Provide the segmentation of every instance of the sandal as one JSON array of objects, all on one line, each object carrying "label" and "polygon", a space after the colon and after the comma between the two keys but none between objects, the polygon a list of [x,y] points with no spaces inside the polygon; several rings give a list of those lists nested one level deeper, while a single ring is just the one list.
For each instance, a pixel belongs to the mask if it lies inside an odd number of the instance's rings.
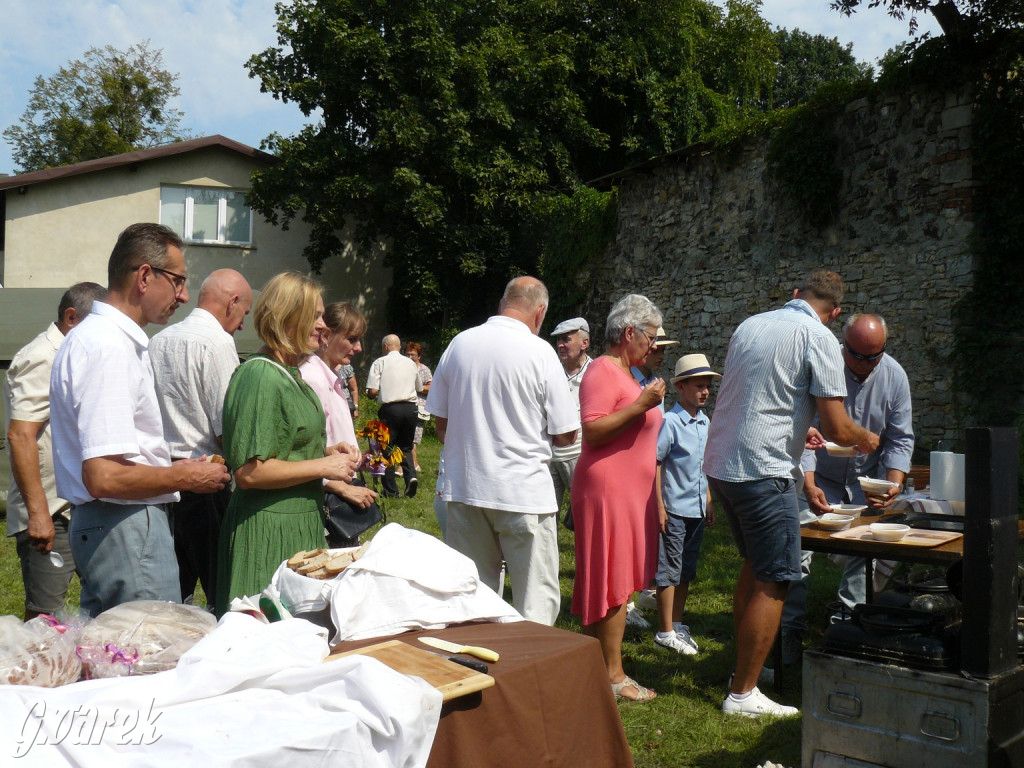
[{"label": "sandal", "polygon": [[[649,701],[656,698],[657,694],[652,690],[642,686],[628,676],[618,683],[611,683],[611,688],[616,701],[622,700],[626,701],[643,702]],[[622,694],[622,690],[630,686],[634,687],[638,692],[636,698],[631,698]]]}]

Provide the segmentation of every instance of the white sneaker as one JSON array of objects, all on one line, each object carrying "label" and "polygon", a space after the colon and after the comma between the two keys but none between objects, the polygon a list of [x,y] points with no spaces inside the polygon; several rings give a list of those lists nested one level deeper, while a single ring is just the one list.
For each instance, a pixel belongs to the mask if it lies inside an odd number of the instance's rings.
[{"label": "white sneaker", "polygon": [[673,622],[673,629],[675,634],[692,647],[694,654],[700,651],[698,646],[690,634],[688,625],[685,625],[678,622]]},{"label": "white sneaker", "polygon": [[650,623],[644,618],[633,602],[628,602],[627,607],[626,624],[635,628],[645,630],[649,630],[651,627]]},{"label": "white sneaker", "polygon": [[652,589],[645,589],[638,593],[636,601],[636,605],[640,608],[648,610],[657,610],[656,590]]},{"label": "white sneaker", "polygon": [[668,649],[673,650],[680,654],[689,656],[696,655],[698,651],[695,646],[688,642],[681,636],[673,632],[664,637],[659,633],[655,633],[654,640],[656,644]]},{"label": "white sneaker", "polygon": [[723,701],[721,708],[724,713],[744,716],[750,718],[755,718],[764,715],[779,717],[797,716],[801,713],[797,708],[779,704],[773,701],[763,694],[755,686],[744,699],[736,699],[732,693],[728,694]]}]

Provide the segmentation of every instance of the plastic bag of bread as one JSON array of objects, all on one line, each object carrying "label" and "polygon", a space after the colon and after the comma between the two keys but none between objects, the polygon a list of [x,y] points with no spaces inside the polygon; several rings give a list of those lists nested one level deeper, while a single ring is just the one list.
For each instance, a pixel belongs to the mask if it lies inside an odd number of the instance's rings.
[{"label": "plastic bag of bread", "polygon": [[67,627],[51,617],[40,616],[23,623],[15,616],[0,616],[0,683],[16,685],[34,685],[46,687],[56,687],[76,682],[81,675],[81,664],[76,654],[74,633],[66,633]]},{"label": "plastic bag of bread", "polygon": [[84,627],[80,636],[78,652],[86,678],[152,674],[174,668],[180,656],[216,627],[216,619],[207,611],[195,606],[159,601],[136,601],[117,606],[102,613]]}]

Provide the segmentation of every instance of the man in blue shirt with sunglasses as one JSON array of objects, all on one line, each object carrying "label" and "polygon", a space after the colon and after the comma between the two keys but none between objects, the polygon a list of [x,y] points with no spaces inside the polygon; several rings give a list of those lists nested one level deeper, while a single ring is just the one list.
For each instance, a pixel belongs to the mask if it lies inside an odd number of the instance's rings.
[{"label": "man in blue shirt with sunglasses", "polygon": [[[887,328],[883,318],[873,314],[854,314],[844,325],[842,351],[847,392],[844,404],[847,413],[854,422],[880,435],[879,447],[873,452],[847,458],[830,456],[824,448],[804,453],[801,464],[804,475],[804,493],[809,509],[802,513],[806,521],[831,510],[830,504],[848,503],[869,506],[868,514],[879,515],[894,502],[910,469],[915,440],[912,425],[912,405],[908,378],[903,368],[886,352]],[[807,577],[810,565],[810,553],[805,551],[803,559],[803,580],[791,583],[783,613],[783,641],[784,661],[791,664],[798,659],[805,624]],[[844,571],[839,587],[839,597],[848,608],[866,600],[865,564],[863,558],[843,558]],[[888,480],[894,484],[884,499],[866,498],[857,480],[861,476]]]}]

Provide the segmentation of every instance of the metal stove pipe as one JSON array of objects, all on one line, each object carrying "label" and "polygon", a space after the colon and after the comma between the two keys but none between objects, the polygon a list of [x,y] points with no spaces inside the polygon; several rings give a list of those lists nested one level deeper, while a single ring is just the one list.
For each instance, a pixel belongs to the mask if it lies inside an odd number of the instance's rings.
[{"label": "metal stove pipe", "polygon": [[965,523],[963,569],[963,620],[961,632],[961,665],[963,672],[979,678],[992,678],[1020,665],[1017,655],[1017,591],[1016,587],[1018,542],[1017,509],[1018,440],[1017,431],[1011,428],[971,428],[966,430],[965,485]]}]

